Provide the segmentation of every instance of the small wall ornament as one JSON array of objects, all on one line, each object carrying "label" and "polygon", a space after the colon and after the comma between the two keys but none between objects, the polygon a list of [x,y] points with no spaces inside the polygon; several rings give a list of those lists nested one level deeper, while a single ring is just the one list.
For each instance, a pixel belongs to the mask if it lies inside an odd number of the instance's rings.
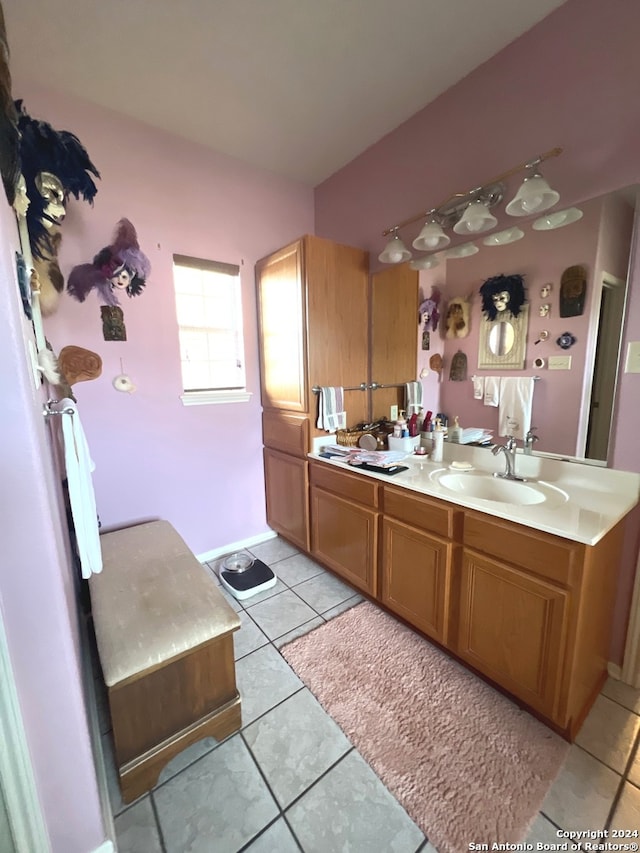
[{"label": "small wall ornament", "polygon": [[557,345],[562,349],[568,349],[576,343],[577,339],[569,332],[565,332],[559,336],[556,341]]}]

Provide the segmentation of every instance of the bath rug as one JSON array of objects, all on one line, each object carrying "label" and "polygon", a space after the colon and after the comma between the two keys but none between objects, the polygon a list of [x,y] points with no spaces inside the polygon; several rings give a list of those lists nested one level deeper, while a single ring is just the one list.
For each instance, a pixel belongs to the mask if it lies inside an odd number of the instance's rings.
[{"label": "bath rug", "polygon": [[364,602],[282,648],[280,652],[440,853],[459,853],[475,843],[516,843],[523,840],[570,748],[563,739],[434,646],[370,602]]}]

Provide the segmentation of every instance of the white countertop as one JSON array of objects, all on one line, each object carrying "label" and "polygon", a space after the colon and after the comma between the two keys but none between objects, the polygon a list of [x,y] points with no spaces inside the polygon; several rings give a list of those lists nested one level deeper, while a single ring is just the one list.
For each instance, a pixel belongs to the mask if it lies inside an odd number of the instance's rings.
[{"label": "white countertop", "polygon": [[589,545],[594,545],[634,507],[640,498],[640,474],[532,455],[517,454],[516,473],[534,483],[547,484],[566,493],[567,499],[523,506],[476,498],[455,493],[434,481],[433,473],[447,468],[452,461],[471,463],[475,469],[491,473],[505,470],[502,454],[496,457],[488,449],[458,445],[445,444],[443,462],[436,463],[427,458],[409,454],[400,464],[408,466],[408,470],[392,475],[365,471],[336,458],[328,459],[319,455],[320,447],[332,444],[332,436],[315,440],[314,449],[309,458],[391,485],[409,490]]}]

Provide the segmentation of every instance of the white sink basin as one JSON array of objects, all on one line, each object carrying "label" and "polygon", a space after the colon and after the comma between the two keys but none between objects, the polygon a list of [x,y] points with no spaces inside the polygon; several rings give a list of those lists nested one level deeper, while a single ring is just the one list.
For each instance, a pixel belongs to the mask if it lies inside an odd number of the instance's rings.
[{"label": "white sink basin", "polygon": [[432,473],[432,478],[437,484],[460,497],[465,497],[520,506],[548,503],[558,505],[568,500],[568,495],[560,489],[549,484],[538,481],[526,482],[497,478],[488,472],[474,471],[462,473],[440,470]]}]

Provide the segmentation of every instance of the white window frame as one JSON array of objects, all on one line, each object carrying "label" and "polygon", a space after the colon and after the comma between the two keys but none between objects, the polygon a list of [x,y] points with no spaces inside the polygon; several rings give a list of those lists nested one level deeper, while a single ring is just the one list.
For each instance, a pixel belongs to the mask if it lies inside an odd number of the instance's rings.
[{"label": "white window frame", "polygon": [[[242,362],[243,375],[245,383],[244,387],[195,389],[186,390],[179,396],[184,406],[209,404],[245,402],[249,401],[252,395],[246,388],[246,366],[240,270],[238,265],[201,259],[180,255],[173,255],[174,270],[178,267],[188,267],[204,272],[222,273],[233,277],[238,286],[236,296],[237,300],[235,323],[232,329],[238,340],[237,354]],[[174,274],[174,293],[177,303],[179,296],[176,280]],[[184,390],[184,375],[182,368],[182,343],[181,345],[181,381]],[[181,331],[187,327],[180,324],[178,319],[178,334],[180,339]],[[196,328],[206,330],[206,326]]]}]

